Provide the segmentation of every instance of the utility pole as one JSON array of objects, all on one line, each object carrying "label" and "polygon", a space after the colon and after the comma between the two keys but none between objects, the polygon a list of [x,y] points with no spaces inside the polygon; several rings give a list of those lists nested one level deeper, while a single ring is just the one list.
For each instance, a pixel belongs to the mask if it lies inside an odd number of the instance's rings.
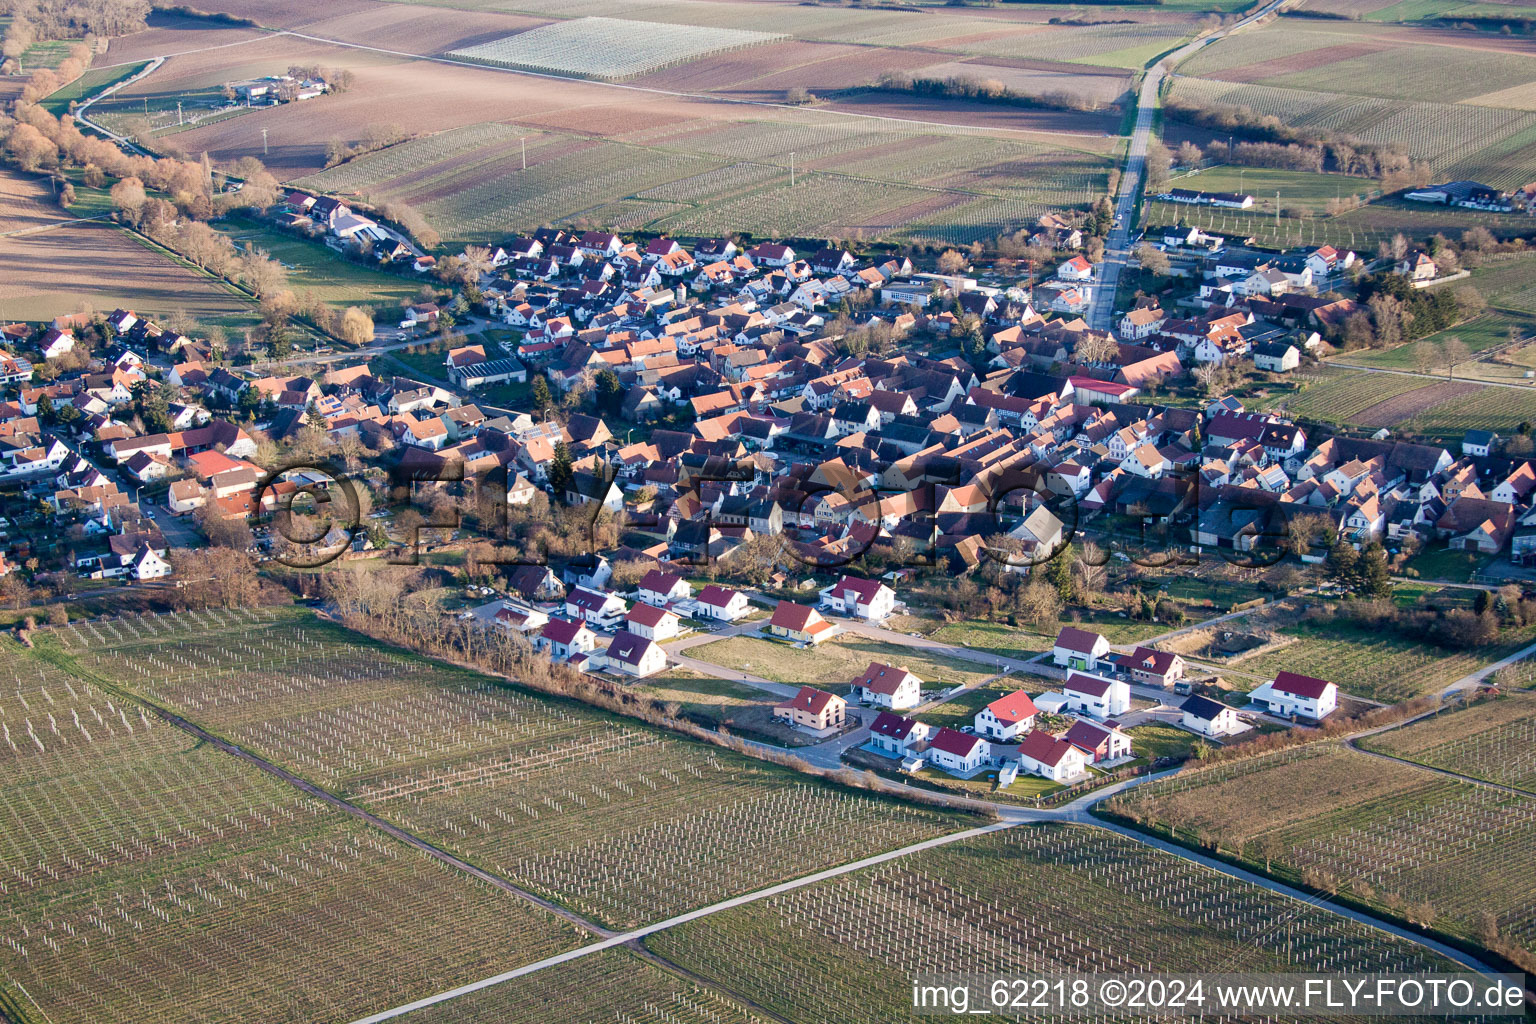
[{"label": "utility pole", "polygon": [[520,138],[521,146],[521,158],[522,170],[527,171],[526,150],[526,137]]},{"label": "utility pole", "polygon": [[789,153],[790,159],[791,183],[791,188],[793,188],[795,184],[795,154],[793,151]]},{"label": "utility pole", "polygon": [[263,143],[264,157],[269,156],[268,137],[268,127],[262,127],[261,131],[263,138]]},{"label": "utility pole", "polygon": [[184,119],[182,107],[182,102],[178,101],[177,105],[178,113],[178,126],[184,126]]}]

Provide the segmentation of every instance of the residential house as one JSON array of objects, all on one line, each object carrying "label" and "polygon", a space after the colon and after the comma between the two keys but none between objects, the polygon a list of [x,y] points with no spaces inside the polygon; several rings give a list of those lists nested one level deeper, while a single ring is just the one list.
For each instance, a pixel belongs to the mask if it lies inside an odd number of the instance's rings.
[{"label": "residential house", "polygon": [[773,714],[776,719],[782,720],[794,728],[817,734],[839,729],[845,724],[846,702],[842,697],[808,686],[802,686],[794,697],[774,705]]},{"label": "residential house", "polygon": [[917,706],[921,701],[922,680],[904,667],[894,667],[873,661],[864,674],[852,683],[852,691],[861,702],[895,710],[900,710]]},{"label": "residential house", "polygon": [[956,775],[969,775],[989,762],[991,755],[990,744],[977,736],[964,733],[946,727],[940,729],[929,741],[925,754],[926,759],[935,766]]},{"label": "residential house", "polygon": [[908,756],[913,748],[924,743],[932,733],[931,727],[917,720],[909,719],[887,711],[879,714],[870,727],[871,745],[881,752],[897,758]]},{"label": "residential house", "polygon": [[1263,706],[1272,714],[1282,717],[1320,721],[1336,710],[1338,693],[1336,685],[1332,682],[1283,670],[1273,680],[1262,685],[1249,693],[1250,700]]},{"label": "residential house", "polygon": [[534,645],[536,649],[547,650],[555,660],[564,660],[579,655],[593,652],[596,647],[596,636],[584,622],[555,618],[549,620],[541,629]]},{"label": "residential house", "polygon": [[1019,735],[1032,729],[1038,710],[1029,694],[1022,690],[1018,690],[990,703],[975,715],[974,727],[977,734],[1001,743],[1013,743]]},{"label": "residential house", "polygon": [[660,607],[689,599],[692,595],[692,586],[680,575],[659,570],[650,570],[641,580],[638,586],[637,597],[642,602]]},{"label": "residential house", "polygon": [[633,606],[626,616],[625,627],[629,632],[646,639],[660,642],[674,638],[680,633],[680,619],[676,614],[664,608],[651,604],[640,602]]},{"label": "residential house", "polygon": [[700,616],[728,622],[733,622],[743,617],[748,612],[749,602],[747,595],[739,591],[714,584],[708,584],[701,589],[695,600],[696,614]]},{"label": "residential house", "polygon": [[626,613],[628,605],[619,595],[578,585],[565,598],[565,611],[568,616],[581,619],[596,628],[607,630],[616,629]]},{"label": "residential house", "polygon": [[840,614],[871,620],[882,620],[890,616],[894,610],[895,594],[891,588],[877,581],[866,580],[844,575],[834,584],[819,593],[823,605]]},{"label": "residential house", "polygon": [[1167,688],[1185,677],[1185,661],[1179,654],[1138,646],[1130,655],[1119,660],[1121,671],[1128,671],[1133,681],[1140,684]]},{"label": "residential house", "polygon": [[1057,666],[1090,672],[1099,670],[1101,664],[1106,663],[1110,650],[1109,642],[1103,635],[1068,626],[1062,628],[1053,646],[1053,661]]},{"label": "residential house", "polygon": [[817,644],[829,638],[836,633],[836,628],[828,622],[813,608],[786,601],[779,601],[767,627],[770,634],[801,643]]},{"label": "residential house", "polygon": [[1128,713],[1131,707],[1129,688],[1127,683],[1074,672],[1069,674],[1062,691],[1066,698],[1065,706],[1067,710],[1081,712],[1103,720]]},{"label": "residential house", "polygon": [[1242,731],[1244,727],[1233,708],[1214,700],[1194,694],[1180,705],[1181,714],[1180,725],[1184,728],[1208,737],[1220,739]]},{"label": "residential house", "polygon": [[1018,755],[1020,770],[1058,782],[1066,782],[1076,778],[1086,771],[1087,758],[1081,749],[1064,739],[1056,737],[1042,730],[1035,730],[1028,733],[1019,744]]},{"label": "residential house", "polygon": [[666,668],[666,655],[660,646],[651,639],[625,630],[618,630],[605,652],[604,659],[609,670],[636,678],[645,678],[656,674]]},{"label": "residential house", "polygon": [[1130,757],[1132,753],[1131,739],[1115,721],[1097,723],[1079,719],[1062,738],[1083,752],[1086,761],[1096,764],[1103,764]]}]

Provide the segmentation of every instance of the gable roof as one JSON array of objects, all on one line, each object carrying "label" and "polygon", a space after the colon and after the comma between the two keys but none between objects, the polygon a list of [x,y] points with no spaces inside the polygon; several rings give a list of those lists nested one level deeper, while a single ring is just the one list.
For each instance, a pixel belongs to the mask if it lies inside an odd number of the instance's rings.
[{"label": "gable roof", "polygon": [[702,588],[696,598],[698,603],[720,608],[725,608],[739,592],[735,590],[714,584],[709,584]]},{"label": "gable roof", "polygon": [[1106,695],[1112,685],[1110,681],[1078,673],[1070,673],[1065,684],[1065,689],[1100,697]]},{"label": "gable roof", "polygon": [[1020,755],[1029,757],[1036,761],[1054,767],[1075,748],[1074,744],[1037,729],[1027,734],[1021,742],[1018,751]]},{"label": "gable roof", "polygon": [[666,609],[639,601],[627,614],[626,621],[637,623],[643,626],[654,628],[662,623],[668,618],[678,618],[673,613]]},{"label": "gable roof", "polygon": [[1030,719],[1039,712],[1031,697],[1022,690],[1017,690],[985,706],[1000,722],[1015,724]]},{"label": "gable roof", "polygon": [[893,667],[877,662],[872,662],[861,677],[853,682],[853,687],[862,687],[884,695],[893,695],[907,678],[918,679],[904,667]]},{"label": "gable roof", "polygon": [[1296,696],[1309,699],[1320,699],[1329,687],[1335,685],[1328,681],[1287,671],[1281,671],[1275,676],[1273,689]]},{"label": "gable roof", "polygon": [[908,719],[891,712],[881,712],[870,726],[870,730],[873,735],[885,736],[900,740],[906,738],[919,723],[914,720]]},{"label": "gable roof", "polygon": [[940,729],[936,736],[930,742],[930,747],[960,757],[969,757],[981,742],[980,738],[945,727]]},{"label": "gable roof", "polygon": [[802,686],[795,696],[774,706],[778,708],[792,708],[805,710],[814,715],[820,716],[832,701],[842,701],[839,697],[827,692],[808,686]]},{"label": "gable roof", "polygon": [[614,638],[608,648],[606,656],[611,661],[616,660],[626,665],[638,666],[642,659],[655,644],[650,640],[636,635],[625,630],[616,631]]},{"label": "gable roof", "polygon": [[1212,721],[1224,711],[1228,709],[1226,705],[1206,697],[1195,695],[1188,698],[1180,707],[1181,712],[1187,713],[1205,721]]},{"label": "gable roof", "polygon": [[1062,628],[1054,644],[1065,649],[1082,653],[1093,653],[1098,642],[1105,639],[1101,635],[1094,632],[1082,630],[1075,627],[1067,626]]}]

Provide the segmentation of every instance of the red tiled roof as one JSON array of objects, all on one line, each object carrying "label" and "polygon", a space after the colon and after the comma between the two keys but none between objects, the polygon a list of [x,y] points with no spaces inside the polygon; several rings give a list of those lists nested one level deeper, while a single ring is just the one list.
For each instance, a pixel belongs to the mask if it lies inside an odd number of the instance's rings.
[{"label": "red tiled roof", "polygon": [[814,715],[820,716],[831,701],[840,699],[834,695],[809,686],[802,686],[799,691],[794,697],[774,705],[779,708],[793,708],[805,710]]},{"label": "red tiled roof", "polygon": [[1063,757],[1074,748],[1073,744],[1041,730],[1036,730],[1027,734],[1019,746],[1019,754],[1054,767],[1059,764]]},{"label": "red tiled roof", "polygon": [[671,611],[641,602],[635,605],[629,612],[627,616],[627,621],[653,628],[659,625],[668,617],[676,618]]},{"label": "red tiled roof", "polygon": [[854,686],[868,689],[880,694],[893,695],[905,679],[913,674],[905,668],[896,668],[880,663],[871,663],[862,677],[854,682]]},{"label": "red tiled roof", "polygon": [[1320,699],[1332,683],[1324,680],[1286,671],[1280,671],[1275,678],[1273,688],[1280,691],[1309,699]]},{"label": "red tiled roof", "polygon": [[999,721],[1012,724],[1026,720],[1036,715],[1038,711],[1030,696],[1020,689],[989,704],[987,708]]},{"label": "red tiled roof", "polygon": [[1062,628],[1055,643],[1057,646],[1080,653],[1092,653],[1096,644],[1101,638],[1100,634],[1068,626]]},{"label": "red tiled roof", "polygon": [[930,743],[931,747],[959,757],[968,757],[981,741],[978,737],[947,728],[940,728],[938,733]]}]

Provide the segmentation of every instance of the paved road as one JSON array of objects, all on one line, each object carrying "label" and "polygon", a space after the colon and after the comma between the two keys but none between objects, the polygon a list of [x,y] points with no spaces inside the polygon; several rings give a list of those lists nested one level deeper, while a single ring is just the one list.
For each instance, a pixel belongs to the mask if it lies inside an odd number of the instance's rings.
[{"label": "paved road", "polygon": [[1090,327],[1099,330],[1112,330],[1114,301],[1119,279],[1129,256],[1128,246],[1136,200],[1140,194],[1144,177],[1147,151],[1161,87],[1169,69],[1233,31],[1251,24],[1282,6],[1287,0],[1272,0],[1261,8],[1235,24],[1193,41],[1159,61],[1146,72],[1139,94],[1137,116],[1121,176],[1115,205],[1116,222],[1106,239],[1104,259],[1099,265],[1095,289],[1086,319]]}]

